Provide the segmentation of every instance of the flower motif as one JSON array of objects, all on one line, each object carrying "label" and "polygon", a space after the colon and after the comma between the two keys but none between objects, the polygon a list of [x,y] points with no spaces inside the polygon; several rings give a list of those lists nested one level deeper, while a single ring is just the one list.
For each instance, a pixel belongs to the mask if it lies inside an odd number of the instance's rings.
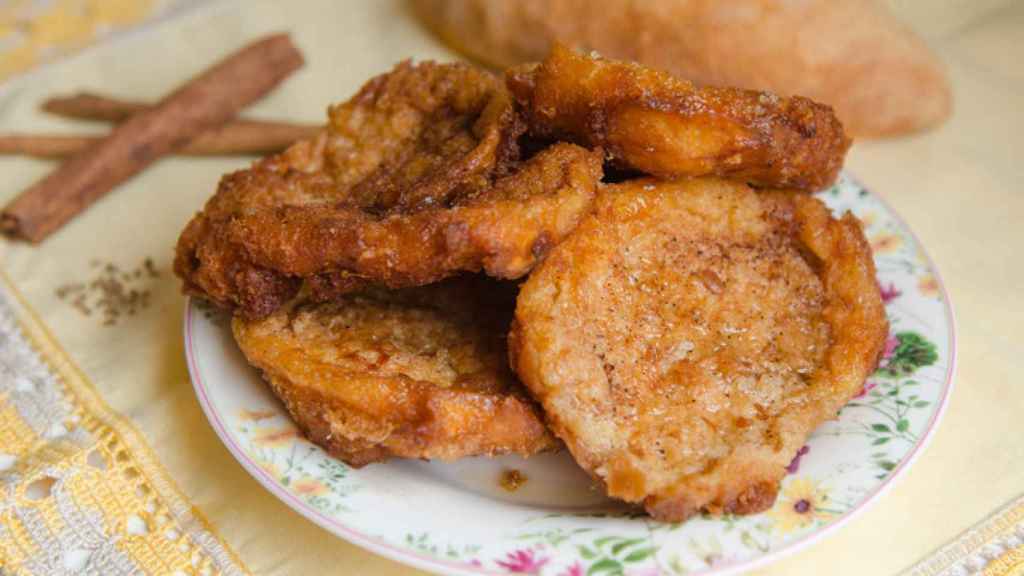
[{"label": "flower motif", "polygon": [[893,378],[909,376],[921,367],[934,365],[938,358],[935,345],[917,333],[908,331],[892,335],[887,339],[883,353],[883,358],[879,366],[878,374]]},{"label": "flower motif", "polygon": [[584,576],[585,572],[582,564],[578,561],[567,568],[557,576]]},{"label": "flower motif", "polygon": [[298,480],[292,485],[295,492],[303,496],[309,497],[316,496],[326,493],[328,489],[323,483],[313,478],[303,478]]},{"label": "flower motif", "polygon": [[[877,383],[872,381],[866,381],[862,387],[860,392],[854,396],[854,399],[862,398],[866,396],[870,391],[877,387]],[[891,356],[891,350],[890,353]]]},{"label": "flower motif", "polygon": [[927,274],[918,281],[918,289],[923,296],[930,297],[936,297],[939,295],[940,287],[939,283],[935,276],[931,274]]},{"label": "flower motif", "polygon": [[256,459],[258,466],[269,474],[272,478],[279,479],[283,476],[283,474],[279,467],[273,462],[268,460]]},{"label": "flower motif", "polygon": [[273,448],[283,446],[289,443],[292,439],[296,437],[296,430],[293,428],[268,428],[257,431],[253,437],[253,441],[256,445],[267,448]]},{"label": "flower motif", "polygon": [[863,227],[865,230],[869,228],[875,224],[878,219],[878,213],[872,210],[865,213],[859,217]]},{"label": "flower motif", "polygon": [[783,495],[769,513],[774,521],[773,527],[785,533],[804,528],[819,520],[824,520],[833,516],[835,512],[826,508],[828,501],[828,495],[826,490],[806,478],[795,478],[787,484],[783,491]]},{"label": "flower motif", "polygon": [[888,286],[884,286],[880,283],[878,283],[879,293],[884,304],[887,304],[902,295],[902,291],[897,288],[894,283],[890,282]]},{"label": "flower motif", "polygon": [[884,365],[888,364],[888,362],[893,356],[900,343],[900,342],[897,336],[890,334],[885,341],[880,364]]},{"label": "flower motif", "polygon": [[899,235],[888,232],[873,237],[870,242],[873,252],[877,254],[894,252],[902,246],[903,240]]},{"label": "flower motif", "polygon": [[798,472],[801,459],[805,455],[809,452],[809,445],[805,445],[800,448],[791,461],[791,463],[786,467],[787,473],[792,474]]},{"label": "flower motif", "polygon": [[242,421],[258,421],[270,418],[276,415],[273,411],[257,410],[243,409],[239,411],[238,419]]},{"label": "flower motif", "polygon": [[523,574],[530,574],[534,575],[539,574],[540,570],[550,559],[547,557],[538,557],[532,549],[522,549],[507,553],[505,559],[495,561],[498,565],[512,573]]}]

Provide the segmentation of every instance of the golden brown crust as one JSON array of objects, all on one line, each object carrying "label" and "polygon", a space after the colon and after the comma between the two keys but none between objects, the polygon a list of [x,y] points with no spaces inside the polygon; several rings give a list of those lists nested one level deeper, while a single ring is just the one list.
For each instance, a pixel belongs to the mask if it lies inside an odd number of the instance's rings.
[{"label": "golden brown crust", "polygon": [[447,44],[498,69],[542,59],[557,42],[658,68],[701,85],[735,86],[804,96],[832,105],[849,133],[859,138],[898,135],[939,126],[952,112],[952,93],[943,65],[922,40],[891,14],[883,2],[875,0],[805,0],[797,3],[780,0],[660,0],[654,3],[631,0],[604,0],[596,11],[592,0],[410,0],[418,16]]},{"label": "golden brown crust", "polygon": [[511,174],[495,181],[487,190],[438,208],[388,212],[381,217],[363,212],[356,213],[331,206],[285,206],[273,211],[262,211],[240,217],[229,223],[229,235],[236,244],[244,246],[247,256],[258,265],[298,277],[340,270],[392,287],[423,285],[458,272],[483,270],[495,277],[513,279],[525,275],[553,244],[566,236],[589,210],[601,175],[600,155],[569,144],[555,144],[523,163]]},{"label": "golden brown crust", "polygon": [[785,192],[756,193],[745,185],[717,180],[697,179],[672,182],[642,180],[609,187],[597,198],[596,211],[534,271],[521,289],[509,345],[513,368],[543,406],[553,431],[564,440],[581,466],[605,482],[611,496],[643,504],[655,518],[677,521],[699,512],[747,514],[763,510],[772,504],[786,466],[814,428],[834,415],[859,389],[877,363],[888,328],[870,252],[856,218],[848,215],[836,221],[816,198]]},{"label": "golden brown crust", "polygon": [[801,97],[781,98],[773,94],[732,88],[696,87],[688,82],[640,65],[583,55],[557,44],[543,63],[512,69],[507,75],[508,86],[524,112],[530,135],[547,139],[565,139],[587,146],[604,148],[612,160],[625,167],[662,177],[717,175],[743,180],[764,187],[784,187],[813,192],[834,183],[850,142],[830,108]]},{"label": "golden brown crust", "polygon": [[236,340],[250,363],[260,369],[299,426],[311,440],[354,467],[394,456],[449,460],[465,456],[516,453],[526,456],[556,446],[537,408],[507,367],[505,335],[513,304],[515,287],[476,277],[463,277],[424,287],[393,291],[373,290],[345,296],[330,303],[295,302],[258,322],[237,317],[232,325]]},{"label": "golden brown crust", "polygon": [[224,178],[203,211],[190,222],[179,240],[174,270],[185,280],[185,290],[252,317],[266,316],[293,296],[305,282],[320,300],[373,284],[397,287],[427,284],[463,271],[480,271],[508,279],[522,276],[587,213],[601,175],[600,154],[566,144],[556,145],[523,162],[516,141],[524,129],[501,82],[489,74],[461,64],[424,64],[402,63],[389,73],[370,80],[350,101],[330,109],[330,123],[325,134]]}]

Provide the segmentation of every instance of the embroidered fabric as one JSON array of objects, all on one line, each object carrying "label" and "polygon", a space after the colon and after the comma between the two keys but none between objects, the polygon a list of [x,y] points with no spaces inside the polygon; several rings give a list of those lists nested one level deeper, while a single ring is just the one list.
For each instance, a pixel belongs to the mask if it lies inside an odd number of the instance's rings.
[{"label": "embroidered fabric", "polygon": [[13,295],[0,289],[0,546],[0,575],[101,575],[156,574],[230,576],[249,573],[177,489],[133,426],[111,410],[49,339],[43,328],[29,319],[19,323],[18,304]]},{"label": "embroidered fabric", "polygon": [[200,4],[205,0],[2,0],[0,4],[0,81],[73,53],[88,45],[173,16]]},{"label": "embroidered fabric", "polygon": [[902,576],[970,576],[974,575],[997,576],[1018,576],[1024,573],[1024,496],[1023,494],[990,516],[906,571]]}]

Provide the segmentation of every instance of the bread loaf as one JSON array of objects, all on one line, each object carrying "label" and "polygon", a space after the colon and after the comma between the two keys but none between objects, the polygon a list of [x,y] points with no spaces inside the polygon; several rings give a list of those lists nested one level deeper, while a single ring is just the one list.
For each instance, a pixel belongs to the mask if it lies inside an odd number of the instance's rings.
[{"label": "bread loaf", "polygon": [[629,59],[667,71],[700,84],[733,86],[777,92],[781,95],[802,95],[833,106],[849,133],[860,138],[899,135],[935,127],[949,116],[952,106],[951,91],[941,63],[925,44],[876,0],[610,0],[410,0],[422,20],[450,45],[492,66],[501,67],[543,58],[555,40],[616,58]]}]

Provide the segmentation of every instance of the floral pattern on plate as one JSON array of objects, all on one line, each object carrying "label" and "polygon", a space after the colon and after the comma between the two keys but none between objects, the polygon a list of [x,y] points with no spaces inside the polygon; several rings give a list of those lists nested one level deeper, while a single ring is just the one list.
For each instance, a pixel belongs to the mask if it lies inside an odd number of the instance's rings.
[{"label": "floral pattern on plate", "polygon": [[499,470],[522,466],[530,477],[542,477],[553,464],[507,458],[466,463],[462,469],[451,464],[396,461],[355,470],[334,459],[302,438],[282,408],[236,350],[225,323],[190,308],[186,315],[186,349],[197,394],[215,429],[242,464],[273,493],[326,529],[384,555],[426,569],[447,574],[531,574],[547,576],[688,574],[725,573],[748,569],[812,541],[865,507],[912,461],[934,429],[949,394],[954,358],[953,318],[937,274],[913,235],[882,201],[845,175],[834,187],[818,195],[837,215],[848,210],[860,217],[875,254],[880,287],[892,328],[880,367],[837,418],[819,428],[795,457],[773,509],[755,516],[698,517],[680,524],[658,523],[635,511],[611,502],[564,504],[590,488],[581,480],[569,481],[560,494],[542,479],[526,485],[536,492],[518,499],[491,489]]}]

